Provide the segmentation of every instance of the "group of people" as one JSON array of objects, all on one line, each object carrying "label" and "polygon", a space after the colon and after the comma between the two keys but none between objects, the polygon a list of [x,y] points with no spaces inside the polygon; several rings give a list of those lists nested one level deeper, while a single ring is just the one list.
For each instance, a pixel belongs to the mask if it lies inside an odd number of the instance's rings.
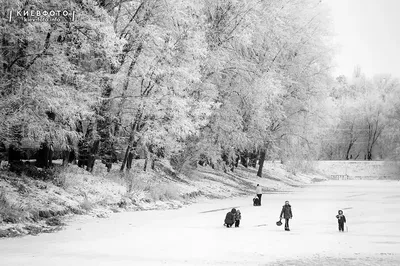
[{"label": "group of people", "polygon": [[228,228],[233,226],[234,223],[235,225],[235,227],[239,227],[241,218],[241,214],[240,210],[233,208],[231,211],[226,214],[225,221],[224,225]]},{"label": "group of people", "polygon": [[[239,227],[240,222],[241,218],[241,212],[237,209],[233,208],[231,211],[226,214],[224,226],[228,227],[232,227],[235,223],[235,227]],[[290,231],[289,224],[289,220],[293,218],[291,206],[288,201],[286,201],[282,208],[280,215],[280,220],[277,222],[277,226],[282,224],[281,220],[285,218],[285,231]],[[344,223],[346,223],[346,218],[344,215],[342,210],[339,210],[336,216],[338,223],[340,232],[344,232]],[[262,188],[257,183],[256,192],[257,197],[253,198],[253,206],[261,206]]]}]

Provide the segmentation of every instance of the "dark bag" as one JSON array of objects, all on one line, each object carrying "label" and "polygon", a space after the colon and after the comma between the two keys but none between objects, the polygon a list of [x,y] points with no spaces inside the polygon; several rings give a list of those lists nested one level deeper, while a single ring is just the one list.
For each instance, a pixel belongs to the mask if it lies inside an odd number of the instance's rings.
[{"label": "dark bag", "polygon": [[281,220],[277,221],[276,224],[277,226],[281,226],[282,224]]},{"label": "dark bag", "polygon": [[260,201],[258,197],[254,197],[256,198],[253,198],[253,206],[260,206]]}]

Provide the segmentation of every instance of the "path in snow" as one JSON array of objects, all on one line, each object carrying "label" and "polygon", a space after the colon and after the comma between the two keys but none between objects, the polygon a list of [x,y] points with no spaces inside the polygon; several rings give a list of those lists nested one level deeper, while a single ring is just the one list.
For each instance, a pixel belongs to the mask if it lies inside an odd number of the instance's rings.
[{"label": "path in snow", "polygon": [[[288,193],[263,195],[263,207],[252,207],[252,197],[228,200],[214,200],[186,207],[179,210],[120,213],[106,219],[100,219],[79,217],[61,232],[20,238],[0,240],[0,265],[8,266],[21,265],[37,266],[124,265],[308,265],[400,265],[400,181],[330,181],[297,189]],[[289,200],[292,205],[294,218],[290,221],[292,231],[288,232],[275,225],[284,200]],[[231,207],[239,207],[242,213],[242,223],[240,228],[226,228],[222,226],[225,214]],[[338,209],[343,209],[348,221],[348,233],[337,233],[336,214]]]}]

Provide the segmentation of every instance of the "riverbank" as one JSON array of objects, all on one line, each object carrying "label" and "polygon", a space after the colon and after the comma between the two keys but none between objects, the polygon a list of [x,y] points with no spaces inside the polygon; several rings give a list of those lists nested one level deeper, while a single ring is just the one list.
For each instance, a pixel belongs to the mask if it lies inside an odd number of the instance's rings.
[{"label": "riverbank", "polygon": [[[264,174],[262,178],[256,177],[256,168],[247,168],[240,166],[232,172],[225,173],[201,166],[189,173],[183,174],[176,174],[166,161],[157,164],[155,170],[144,172],[140,170],[133,170],[128,174],[120,174],[117,166],[109,174],[101,164],[96,164],[94,171],[90,173],[74,165],[59,170],[56,178],[48,181],[34,180],[23,175],[19,176],[7,171],[0,171],[0,237],[11,237],[52,232],[63,229],[66,224],[65,218],[76,215],[87,215],[99,218],[107,218],[113,213],[132,211],[176,209],[206,199],[218,199],[238,197],[254,194],[255,186],[258,182],[266,192],[283,191],[324,179],[320,174],[313,172],[306,174],[294,173],[284,165],[277,162],[266,162],[264,168]],[[138,160],[134,169],[142,169],[143,161]]]}]

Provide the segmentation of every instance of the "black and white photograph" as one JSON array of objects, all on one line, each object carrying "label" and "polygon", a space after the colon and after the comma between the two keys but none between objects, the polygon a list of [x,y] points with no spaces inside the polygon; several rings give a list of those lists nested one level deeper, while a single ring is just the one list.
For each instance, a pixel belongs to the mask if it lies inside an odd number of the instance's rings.
[{"label": "black and white photograph", "polygon": [[0,266],[303,266],[400,266],[400,1],[396,0],[0,0]]}]

